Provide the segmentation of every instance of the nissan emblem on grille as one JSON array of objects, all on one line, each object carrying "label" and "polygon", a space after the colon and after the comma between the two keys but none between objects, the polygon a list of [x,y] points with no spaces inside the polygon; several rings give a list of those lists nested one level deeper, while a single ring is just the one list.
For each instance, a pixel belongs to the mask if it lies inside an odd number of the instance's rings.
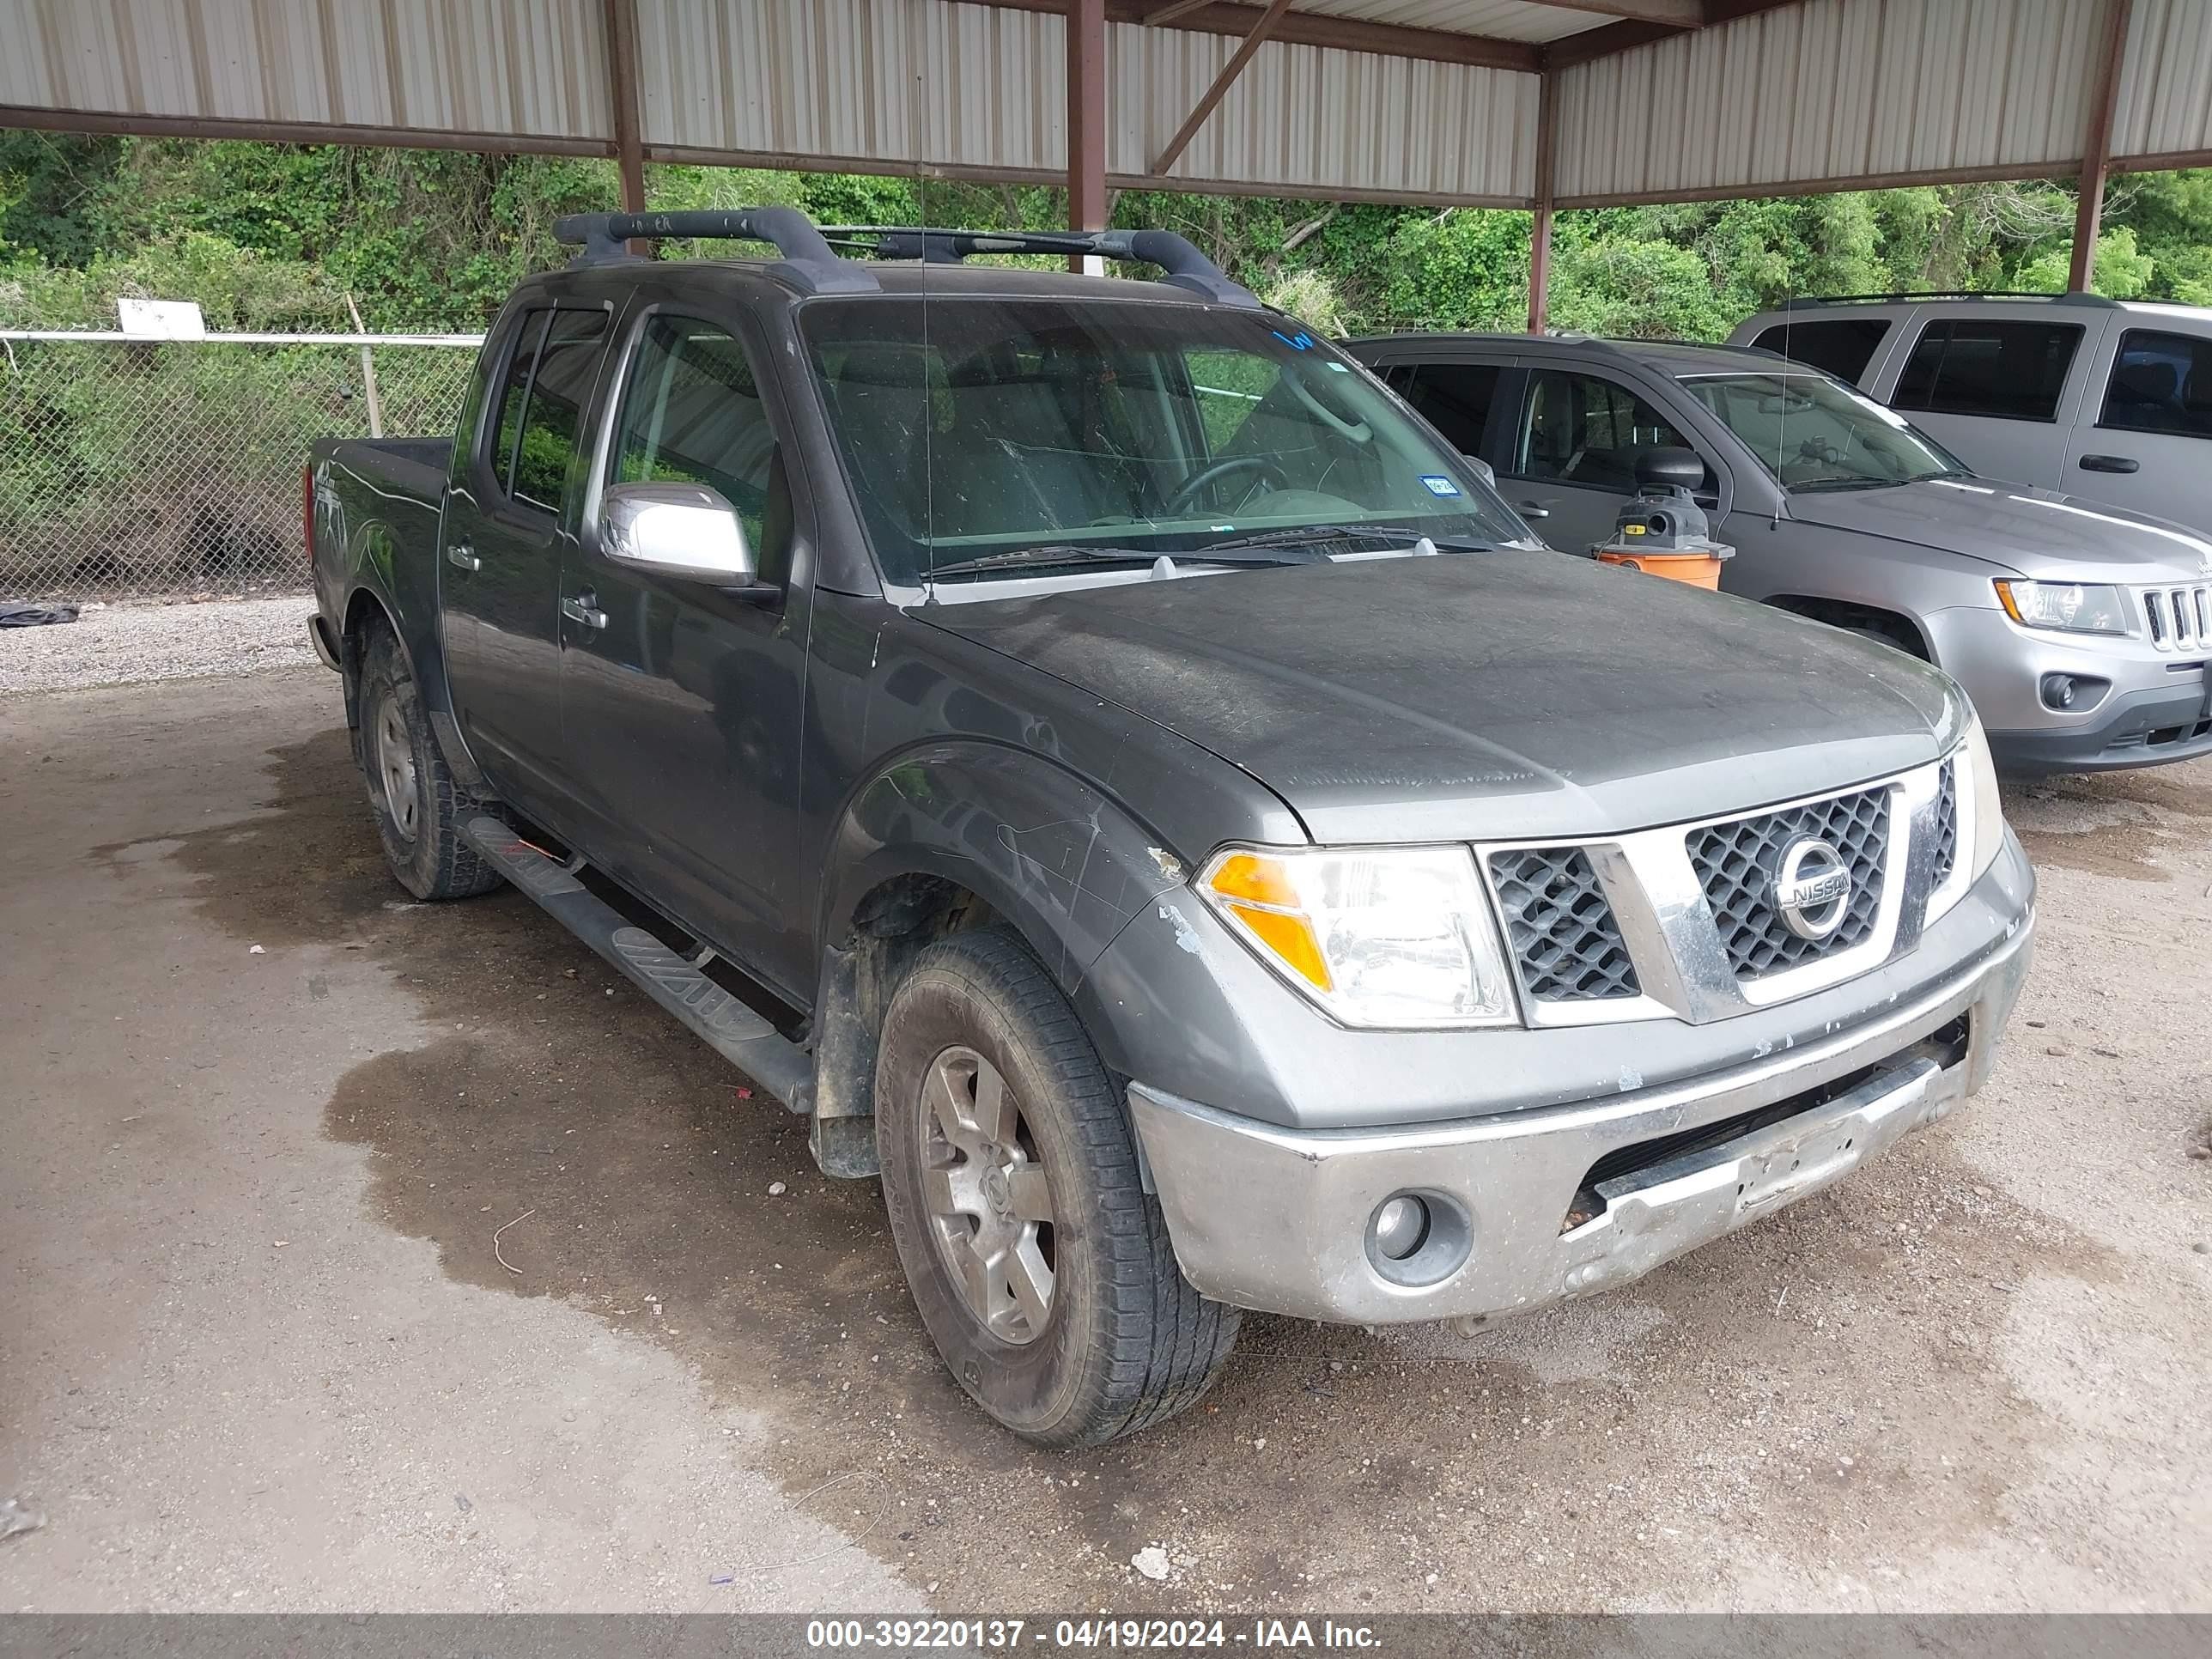
[{"label": "nissan emblem on grille", "polygon": [[1852,887],[1851,875],[1836,850],[1828,842],[1815,836],[1804,836],[1791,843],[1783,854],[1774,886],[1774,904],[1785,927],[1798,938],[1815,942],[1835,932],[1848,913]]},{"label": "nissan emblem on grille", "polygon": [[[1889,787],[1883,786],[1698,827],[1688,832],[1685,843],[1731,966],[1740,981],[1761,978],[1860,945],[1875,934],[1884,897],[1889,850]],[[1783,857],[1806,841],[1825,844],[1848,876],[1848,886],[1831,915],[1808,894],[1802,896],[1826,930],[1810,936],[1785,919],[1782,906]],[[1800,868],[1796,878],[1820,873],[1818,869]]]}]

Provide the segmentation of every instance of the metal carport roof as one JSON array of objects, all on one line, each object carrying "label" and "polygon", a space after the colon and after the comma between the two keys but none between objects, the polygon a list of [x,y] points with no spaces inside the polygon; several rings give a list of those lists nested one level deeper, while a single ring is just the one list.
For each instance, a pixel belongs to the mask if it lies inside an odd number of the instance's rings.
[{"label": "metal carport roof", "polygon": [[2184,0],[1273,0],[1264,7],[1192,0],[0,0],[0,125],[615,155],[636,197],[644,159],[1068,183],[1077,223],[1101,221],[1108,187],[1140,185],[1466,205],[1553,207],[2081,173],[2091,219],[2106,170],[2212,161],[2212,3]]}]

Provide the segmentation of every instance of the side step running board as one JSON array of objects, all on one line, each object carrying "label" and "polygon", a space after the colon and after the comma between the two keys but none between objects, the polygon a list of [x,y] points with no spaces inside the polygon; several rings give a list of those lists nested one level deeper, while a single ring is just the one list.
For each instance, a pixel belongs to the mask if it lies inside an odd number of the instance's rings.
[{"label": "side step running board", "polygon": [[720,987],[652,933],[631,924],[584,886],[569,867],[526,842],[507,825],[488,816],[477,816],[463,825],[462,836],[518,888],[619,970],[652,1000],[797,1115],[810,1113],[813,1074],[812,1060],[806,1053],[779,1036],[767,1019]]}]

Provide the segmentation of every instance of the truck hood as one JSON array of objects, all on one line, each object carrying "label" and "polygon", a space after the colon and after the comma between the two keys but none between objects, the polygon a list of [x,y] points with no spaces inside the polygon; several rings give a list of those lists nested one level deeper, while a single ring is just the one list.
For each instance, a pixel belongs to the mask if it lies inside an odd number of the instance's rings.
[{"label": "truck hood", "polygon": [[1792,494],[1788,507],[1791,519],[1977,558],[2021,576],[2138,583],[2201,579],[2212,573],[2212,542],[2181,525],[2069,495],[1977,478],[1929,480],[1885,489]]},{"label": "truck hood", "polygon": [[1587,836],[1723,814],[1853,784],[1937,758],[1956,739],[1962,715],[1946,678],[1887,648],[1739,599],[1548,551],[1504,551],[1258,569],[1079,588],[1045,595],[931,605],[911,614],[1147,717],[1251,774],[1281,796],[1322,843]]}]

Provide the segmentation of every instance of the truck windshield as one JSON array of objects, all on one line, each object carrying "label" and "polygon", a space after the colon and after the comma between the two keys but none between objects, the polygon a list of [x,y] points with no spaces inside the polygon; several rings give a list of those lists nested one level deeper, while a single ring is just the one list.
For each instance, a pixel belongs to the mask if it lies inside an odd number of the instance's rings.
[{"label": "truck windshield", "polygon": [[1798,372],[1684,377],[1684,387],[1743,441],[1784,488],[1796,492],[1877,488],[1929,478],[1969,476],[1960,463],[1891,410],[1824,375]]},{"label": "truck windshield", "polygon": [[801,323],[836,438],[886,580],[915,584],[955,563],[979,580],[992,574],[989,556],[1048,544],[1078,549],[1100,545],[1134,557],[1191,554],[1209,543],[1275,529],[1376,525],[1378,540],[1407,529],[1444,543],[1496,544],[1530,534],[1494,493],[1345,358],[1286,319],[1177,304],[931,296],[814,302]]}]

